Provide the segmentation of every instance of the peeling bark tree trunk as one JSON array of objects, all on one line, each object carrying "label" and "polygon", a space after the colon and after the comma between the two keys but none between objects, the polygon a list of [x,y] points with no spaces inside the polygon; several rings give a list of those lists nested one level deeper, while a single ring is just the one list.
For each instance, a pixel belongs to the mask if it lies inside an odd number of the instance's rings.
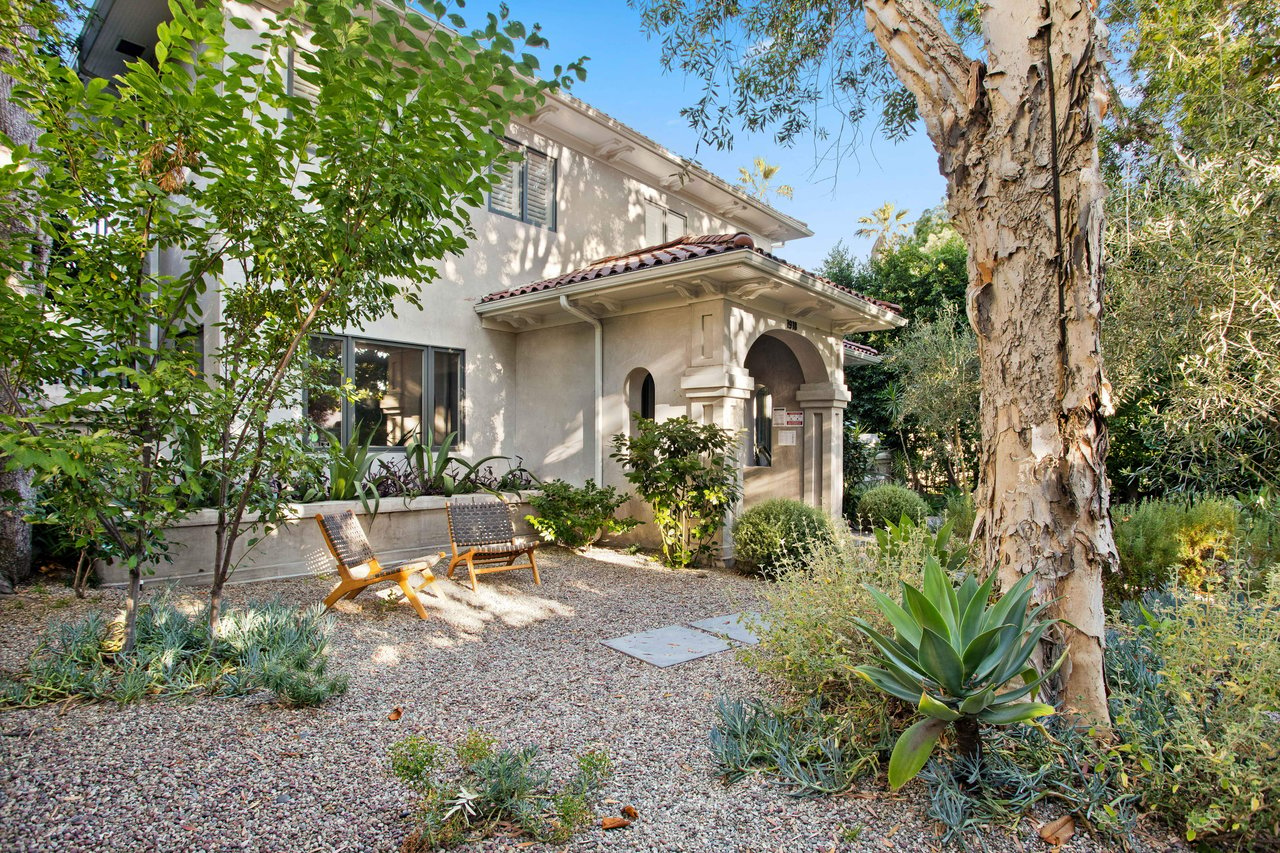
[{"label": "peeling bark tree trunk", "polygon": [[[0,510],[0,594],[13,591],[13,585],[29,579],[32,569],[32,546],[31,527],[25,520],[21,511]],[[39,131],[32,123],[28,114],[12,101],[12,94],[15,83],[12,77],[0,70],[0,131],[16,144],[34,147]],[[0,493],[9,493],[17,496],[16,506],[28,506],[33,499],[31,472],[23,469],[4,470],[5,459],[0,456]],[[15,31],[0,26],[5,38],[0,39],[0,69],[15,60],[14,38],[34,39],[36,31],[31,27],[18,24]],[[13,239],[14,235],[30,235],[32,240],[44,242],[34,224],[20,217],[0,220],[0,240]],[[0,383],[11,388],[11,365],[0,365]],[[12,277],[16,270],[0,269],[0,276],[11,286],[18,286]],[[11,398],[6,394],[0,402],[6,409],[11,408]],[[36,262],[43,262],[43,250]]]},{"label": "peeling bark tree trunk", "polygon": [[1057,698],[1089,722],[1108,724],[1102,653],[1104,630],[1101,577],[1116,561],[1104,464],[1110,388],[1104,376],[1100,346],[1103,188],[1095,135],[1105,104],[1097,52],[1106,41],[1091,6],[1071,0],[998,0],[981,13],[986,63],[969,60],[949,35],[928,0],[865,0],[866,21],[901,81],[914,93],[948,185],[949,211],[969,250],[968,316],[977,334],[981,367],[981,451],[975,536],[986,572],[996,571],[1004,589],[1026,573],[1034,573],[1037,600],[1057,599],[1056,615],[1073,623],[1050,643],[1069,652]]}]

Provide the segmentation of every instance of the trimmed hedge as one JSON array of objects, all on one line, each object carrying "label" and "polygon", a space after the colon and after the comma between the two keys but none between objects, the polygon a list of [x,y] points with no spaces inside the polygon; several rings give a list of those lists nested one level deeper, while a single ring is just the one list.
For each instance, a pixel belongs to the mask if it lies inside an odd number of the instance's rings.
[{"label": "trimmed hedge", "polygon": [[928,506],[921,496],[909,488],[892,484],[884,484],[872,488],[863,493],[857,505],[857,521],[870,528],[884,527],[887,523],[898,523],[904,515],[917,523],[922,523],[928,514]]},{"label": "trimmed hedge", "polygon": [[817,547],[835,545],[835,529],[829,516],[821,510],[792,499],[772,499],[750,508],[739,517],[734,527],[735,560],[741,569],[774,578],[786,567],[806,561]]}]

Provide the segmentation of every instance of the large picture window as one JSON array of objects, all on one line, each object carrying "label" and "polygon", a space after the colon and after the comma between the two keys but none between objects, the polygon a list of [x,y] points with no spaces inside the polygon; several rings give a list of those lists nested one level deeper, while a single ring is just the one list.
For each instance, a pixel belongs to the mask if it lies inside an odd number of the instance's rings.
[{"label": "large picture window", "polygon": [[522,154],[521,161],[512,165],[507,173],[499,177],[499,181],[492,189],[490,195],[490,210],[525,222],[552,230],[556,229],[557,161],[543,153],[507,140],[508,147]]},{"label": "large picture window", "polygon": [[[464,353],[458,350],[387,343],[356,338],[322,336],[311,339],[312,354],[323,364],[306,396],[306,415],[330,440],[345,444],[353,439],[378,447],[399,447],[416,438],[440,447],[447,435],[457,432],[457,443],[463,440]],[[354,389],[350,399],[334,390],[348,382]]]}]

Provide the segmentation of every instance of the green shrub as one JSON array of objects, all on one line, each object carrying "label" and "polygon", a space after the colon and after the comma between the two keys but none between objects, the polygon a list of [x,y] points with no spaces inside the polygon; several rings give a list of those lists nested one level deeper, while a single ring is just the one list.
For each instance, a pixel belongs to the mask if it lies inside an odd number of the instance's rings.
[{"label": "green shrub", "polygon": [[845,748],[851,739],[850,720],[842,715],[824,711],[816,698],[801,706],[789,707],[759,701],[721,698],[717,704],[718,721],[710,733],[710,748],[721,770],[721,778],[729,785],[756,771],[775,773],[804,795],[832,794],[847,790],[857,777],[876,768],[879,758],[875,751]]},{"label": "green shrub", "polygon": [[923,582],[918,588],[903,582],[901,605],[880,591],[871,590],[881,613],[894,626],[888,637],[859,618],[854,622],[881,654],[869,664],[859,665],[854,671],[888,695],[916,705],[923,718],[904,731],[894,746],[888,769],[889,783],[895,790],[917,776],[931,756],[941,735],[953,725],[960,753],[976,761],[981,757],[981,723],[1000,726],[1026,722],[1055,713],[1054,706],[1038,701],[1038,687],[1054,675],[1068,657],[1065,652],[1041,674],[1026,675],[1026,667],[1046,631],[1058,624],[1056,619],[1035,621],[1035,614],[1028,612],[1035,576],[1029,572],[992,603],[990,599],[997,574],[993,572],[981,583],[969,572],[957,586],[934,556],[926,558]]},{"label": "green shrub", "polygon": [[687,567],[709,556],[728,511],[741,495],[736,457],[737,437],[733,432],[713,424],[699,424],[685,415],[660,422],[636,416],[636,436],[614,435],[612,457],[619,463],[640,497],[649,504],[661,536],[664,563],[676,567]]},{"label": "green shrub", "polygon": [[561,480],[556,479],[543,483],[540,488],[542,495],[530,497],[530,504],[537,514],[525,518],[543,538],[571,548],[580,548],[592,544],[606,534],[628,531],[640,523],[634,518],[615,518],[615,513],[628,497],[610,486],[600,487],[590,478],[581,489]]},{"label": "green shrub", "polygon": [[211,643],[206,618],[201,610],[184,611],[169,596],[160,596],[139,608],[135,649],[129,653],[121,652],[122,621],[107,621],[96,612],[78,621],[54,626],[41,638],[24,672],[0,686],[0,707],[31,706],[70,699],[130,703],[148,696],[172,696],[200,692],[228,696],[268,690],[285,706],[314,706],[346,691],[347,676],[327,674],[327,644],[334,619],[318,605],[302,610],[278,602],[254,603],[223,610],[217,644]]},{"label": "green shrub", "polygon": [[1119,556],[1119,570],[1104,577],[1108,598],[1114,602],[1136,597],[1148,590],[1158,589],[1175,581],[1191,589],[1202,589],[1216,581],[1218,573],[1232,554],[1240,519],[1240,508],[1232,501],[1215,498],[1204,498],[1189,503],[1172,499],[1149,500],[1135,505],[1117,505],[1112,511],[1116,543]]},{"label": "green shrub", "polygon": [[946,522],[951,524],[954,537],[967,543],[972,532],[976,519],[976,508],[972,493],[954,488],[946,493],[943,511],[943,517]]},{"label": "green shrub", "polygon": [[835,528],[829,516],[822,510],[792,499],[771,499],[748,509],[737,519],[733,529],[735,552],[735,558],[743,569],[757,572],[767,577],[775,577],[784,567],[802,565],[816,546],[834,544]]},{"label": "green shrub", "polygon": [[1189,840],[1211,840],[1216,848],[1276,849],[1280,844],[1280,597],[1252,597],[1226,590],[1217,595],[1145,596],[1142,608],[1131,602],[1122,609],[1124,620],[1107,640],[1106,661],[1113,720],[1117,732],[1132,752],[1131,769],[1146,806],[1173,821]]},{"label": "green shrub", "polygon": [[389,754],[391,772],[420,796],[416,819],[417,826],[400,848],[408,853],[441,849],[486,838],[502,828],[512,828],[520,835],[540,842],[562,844],[594,819],[590,800],[611,773],[608,756],[591,751],[578,756],[575,774],[561,786],[553,786],[551,771],[543,764],[537,746],[515,750],[499,748],[495,739],[473,728],[454,748],[458,769],[452,769],[443,749],[419,734],[394,743]]},{"label": "green shrub", "polygon": [[866,528],[880,527],[889,522],[898,522],[904,515],[917,523],[921,523],[928,514],[928,507],[925,501],[914,491],[905,487],[893,484],[884,484],[867,489],[862,495],[857,506],[858,521]]},{"label": "green shrub", "polygon": [[880,631],[892,630],[888,622],[880,616],[867,586],[896,589],[901,582],[919,583],[926,558],[934,553],[935,544],[923,527],[913,526],[889,556],[855,541],[846,531],[837,531],[833,541],[821,543],[813,549],[805,566],[786,569],[764,593],[766,618],[756,627],[761,642],[743,653],[753,667],[778,682],[789,702],[803,704],[818,695],[825,709],[856,720],[854,749],[881,749],[892,745],[892,715],[905,715],[909,709],[886,699],[853,672],[853,666],[870,661],[874,649],[855,627],[854,616],[863,615]]}]

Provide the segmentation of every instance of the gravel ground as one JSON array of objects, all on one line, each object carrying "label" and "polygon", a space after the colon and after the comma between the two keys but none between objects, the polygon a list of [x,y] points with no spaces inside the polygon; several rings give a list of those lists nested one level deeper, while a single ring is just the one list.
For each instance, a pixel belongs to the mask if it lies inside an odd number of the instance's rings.
[{"label": "gravel ground", "polygon": [[[916,794],[901,797],[874,790],[847,797],[800,800],[762,776],[726,788],[719,782],[706,744],[717,695],[757,696],[765,685],[729,652],[661,670],[599,645],[605,638],[757,607],[761,582],[723,571],[677,572],[660,568],[646,558],[597,549],[584,556],[551,548],[542,552],[542,587],[526,572],[485,576],[478,594],[444,579],[424,598],[434,618],[422,623],[406,604],[390,604],[368,595],[340,606],[331,668],[352,676],[347,694],[319,709],[282,710],[265,697],[151,702],[132,706],[80,705],[0,712],[0,851],[396,851],[410,828],[411,797],[386,770],[390,744],[414,732],[450,745],[472,727],[483,728],[509,746],[537,745],[564,769],[575,753],[594,747],[610,754],[615,772],[603,792],[607,811],[633,804],[640,818],[627,830],[589,830],[564,847],[524,846],[515,839],[492,839],[463,850],[685,851],[689,853],[938,849],[935,831]],[[36,587],[0,601],[0,671],[20,668],[43,624],[121,603],[119,591],[96,591],[81,603],[66,589]],[[299,604],[317,601],[332,587],[333,579],[307,579],[232,587],[229,600],[278,596]],[[1033,827],[1024,821],[1023,832],[985,843],[987,850],[1045,850]],[[1081,833],[1063,849],[1083,851],[1103,849]],[[404,715],[393,723],[387,714],[399,706]]]}]

